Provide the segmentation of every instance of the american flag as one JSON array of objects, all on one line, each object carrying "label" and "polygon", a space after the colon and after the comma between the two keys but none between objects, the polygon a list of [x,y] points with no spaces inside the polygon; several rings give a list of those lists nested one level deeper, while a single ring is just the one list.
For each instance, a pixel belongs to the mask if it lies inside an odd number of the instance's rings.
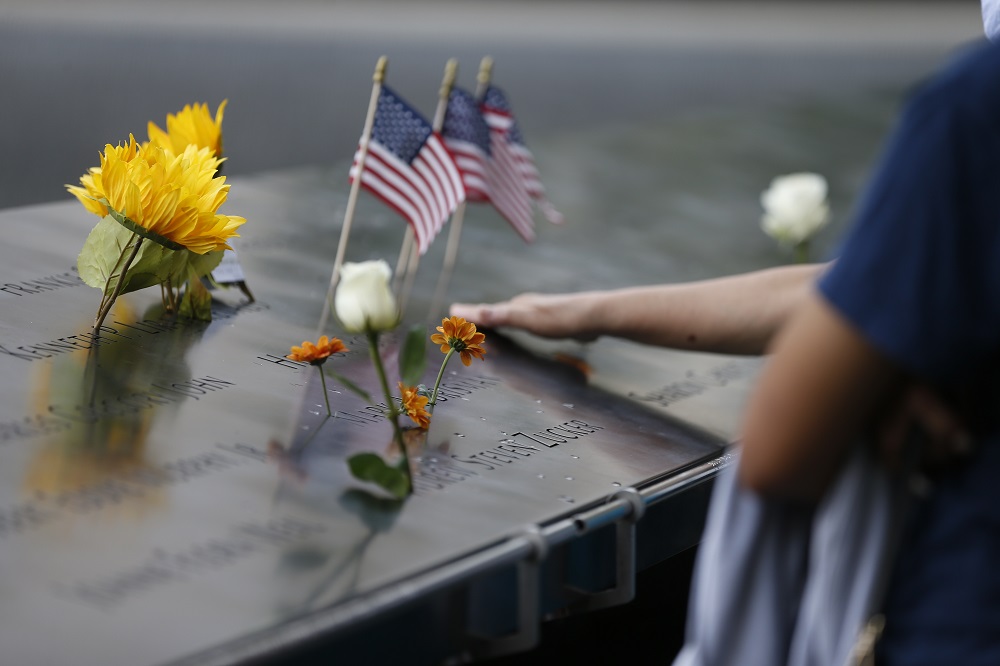
[{"label": "american flag", "polygon": [[496,86],[489,86],[484,97],[481,108],[484,117],[492,133],[499,133],[504,140],[503,146],[517,164],[517,170],[531,199],[535,200],[548,220],[554,223],[562,223],[565,219],[552,205],[546,197],[532,153],[526,146],[521,132],[505,94]]},{"label": "american flag", "polygon": [[482,116],[478,103],[470,93],[458,88],[453,88],[450,93],[441,133],[447,146],[453,155],[462,177],[468,201],[489,201],[489,185],[487,173],[487,166],[490,156],[490,130]]},{"label": "american flag", "polygon": [[[404,217],[412,227],[419,251],[422,255],[466,194],[458,168],[439,135],[419,113],[386,86],[381,86],[361,184]],[[351,181],[357,176],[358,150],[350,172]]]},{"label": "american flag", "polygon": [[531,197],[520,174],[519,164],[513,153],[507,149],[503,130],[492,131],[486,122],[479,105],[471,94],[459,89],[453,89],[450,95],[442,131],[446,144],[455,156],[463,177],[471,201],[490,201],[497,210],[528,243],[534,239]]}]

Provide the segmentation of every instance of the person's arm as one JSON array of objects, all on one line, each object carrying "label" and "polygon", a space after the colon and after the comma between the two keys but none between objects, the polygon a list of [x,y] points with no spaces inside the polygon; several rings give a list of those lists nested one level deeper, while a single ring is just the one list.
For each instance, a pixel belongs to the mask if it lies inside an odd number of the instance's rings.
[{"label": "person's arm", "polygon": [[777,339],[774,350],[751,397],[742,430],[742,451],[739,470],[740,481],[748,488],[765,496],[811,502],[819,499],[831,483],[858,437],[888,413],[906,385],[906,378],[902,371],[874,347],[816,292],[812,291]]},{"label": "person's arm", "polygon": [[740,354],[760,354],[766,350],[774,335],[808,294],[814,281],[825,266],[816,264],[788,266],[704,281],[555,295],[523,294],[508,301],[492,304],[453,304],[450,312],[484,327],[517,327],[541,336],[591,339],[603,335],[620,337],[648,344],[691,350]]}]

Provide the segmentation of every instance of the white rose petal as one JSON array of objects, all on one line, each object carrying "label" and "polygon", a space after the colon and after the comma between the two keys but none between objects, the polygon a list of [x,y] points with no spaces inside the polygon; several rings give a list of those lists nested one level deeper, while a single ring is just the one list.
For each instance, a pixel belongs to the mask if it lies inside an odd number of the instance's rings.
[{"label": "white rose petal", "polygon": [[347,332],[384,331],[394,328],[398,324],[399,315],[395,301],[389,285],[391,270],[384,260],[375,260],[357,263],[344,263],[340,271],[340,279],[334,302],[336,314]]},{"label": "white rose petal", "polygon": [[780,242],[795,246],[806,241],[829,221],[829,207],[826,201],[827,191],[827,182],[822,176],[814,173],[796,173],[775,178],[768,189],[761,194],[761,203],[765,212],[761,219],[762,229]]}]

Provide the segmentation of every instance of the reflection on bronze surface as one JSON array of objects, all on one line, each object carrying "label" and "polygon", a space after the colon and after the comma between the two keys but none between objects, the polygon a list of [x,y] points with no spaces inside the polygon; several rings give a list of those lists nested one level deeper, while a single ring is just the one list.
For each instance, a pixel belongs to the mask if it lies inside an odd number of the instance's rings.
[{"label": "reflection on bronze surface", "polygon": [[[193,335],[189,328],[176,328],[158,333],[156,353],[150,353],[141,346],[128,344],[96,345],[89,350],[58,356],[49,364],[39,365],[33,397],[37,411],[58,415],[66,420],[67,428],[48,435],[25,470],[22,489],[27,496],[65,498],[70,494],[95,490],[109,481],[143,478],[142,491],[128,494],[129,502],[113,502],[129,507],[129,513],[162,503],[164,491],[153,477],[160,474],[147,459],[147,439],[155,421],[176,411],[177,405],[187,399],[183,394],[151,389],[154,383],[165,387],[191,378],[190,370],[183,359],[189,349],[200,337],[200,332]],[[118,301],[112,320],[135,321],[136,317],[125,301]],[[161,307],[157,305],[145,314],[144,320],[159,320],[162,316]]]}]

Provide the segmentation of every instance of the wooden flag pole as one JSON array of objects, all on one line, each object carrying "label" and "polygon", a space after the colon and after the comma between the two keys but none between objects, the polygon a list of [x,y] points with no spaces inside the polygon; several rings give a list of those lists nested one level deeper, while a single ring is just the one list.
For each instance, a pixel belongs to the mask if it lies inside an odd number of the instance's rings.
[{"label": "wooden flag pole", "polygon": [[[466,202],[462,201],[459,205],[452,217],[443,265],[438,280],[429,314],[432,320],[439,316],[445,294],[451,278],[457,259],[457,254],[461,236],[466,206]],[[484,98],[491,79],[493,63],[491,56],[487,56],[482,59],[477,78],[476,100],[480,101]]]},{"label": "wooden flag pole", "polygon": [[373,84],[369,106],[358,151],[357,170],[351,186],[337,251],[317,335],[322,335],[330,314],[333,310],[333,297],[339,278],[339,274],[344,258],[366,161],[379,95],[385,76],[388,60],[386,56],[381,56],[377,62],[373,78]]},{"label": "wooden flag pole", "polygon": [[[443,126],[450,94],[457,76],[458,62],[454,57],[447,61],[441,87],[439,91],[439,98],[432,124],[433,132],[440,132]],[[419,261],[419,253],[416,243],[412,243],[409,259],[407,265],[405,279],[400,296],[400,309],[404,312],[414,283]],[[411,227],[407,225],[407,233],[412,233]]]},{"label": "wooden flag pole", "polygon": [[407,302],[413,287],[419,263],[419,249],[414,241],[411,246],[408,258],[405,275],[400,295],[400,308],[401,312],[405,312]]},{"label": "wooden flag pole", "polygon": [[401,294],[402,282],[402,278],[407,269],[415,239],[415,235],[412,226],[407,223],[393,278],[392,290],[398,301]]}]

